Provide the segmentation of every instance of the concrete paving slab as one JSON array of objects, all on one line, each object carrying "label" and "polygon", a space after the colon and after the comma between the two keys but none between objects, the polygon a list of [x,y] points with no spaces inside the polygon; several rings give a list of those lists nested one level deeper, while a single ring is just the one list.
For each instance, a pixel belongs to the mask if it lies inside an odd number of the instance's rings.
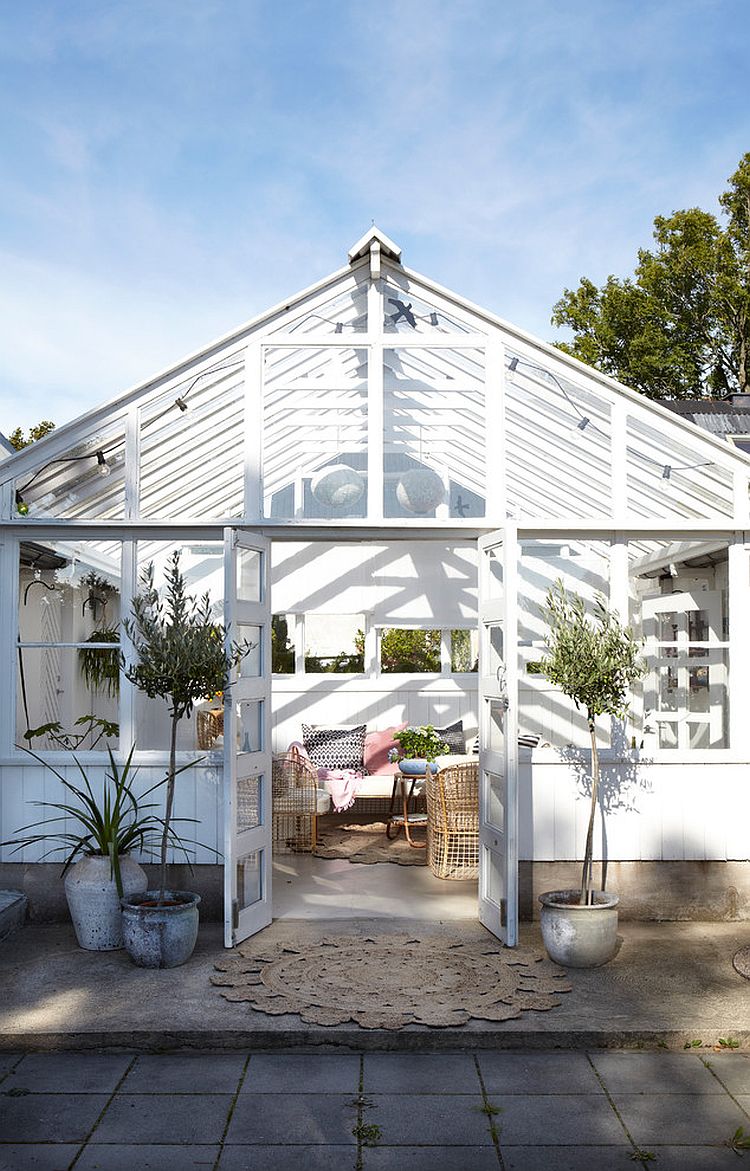
[{"label": "concrete paving slab", "polygon": [[388,1094],[401,1093],[413,1095],[418,1094],[476,1094],[482,1091],[473,1055],[464,1053],[417,1054],[407,1053],[389,1053],[385,1054],[366,1054],[364,1060],[363,1088],[365,1094]]},{"label": "concrete paving slab", "polygon": [[[220,1148],[216,1145],[189,1146],[164,1144],[150,1145],[136,1144],[88,1146],[75,1165],[75,1171],[212,1171],[218,1156]],[[60,1163],[56,1165],[55,1171],[66,1165]],[[246,1162],[245,1169],[251,1165]]]},{"label": "concrete paving slab", "polygon": [[[575,1146],[554,1147],[506,1146],[502,1145],[504,1171],[632,1171],[643,1164],[633,1162],[633,1146]],[[694,1171],[684,1163],[679,1171]]]},{"label": "concrete paving slab", "polygon": [[2,1094],[7,1094],[25,1089],[35,1093],[90,1093],[105,1094],[113,1091],[133,1061],[129,1056],[114,1054],[88,1054],[67,1053],[63,1054],[26,1054],[2,1083]]},{"label": "concrete paving slab", "polygon": [[431,1145],[437,1147],[464,1146],[492,1146],[489,1119],[482,1109],[483,1100],[480,1094],[436,1095],[397,1094],[368,1094],[367,1098],[373,1105],[366,1110],[365,1123],[380,1126],[381,1134],[379,1143],[383,1145]]},{"label": "concrete paving slab", "polygon": [[445,1148],[406,1146],[380,1146],[363,1149],[363,1171],[407,1171],[498,1171],[500,1165],[495,1147],[463,1146]]},{"label": "concrete paving slab", "polygon": [[579,1053],[534,1053],[530,1054],[481,1052],[477,1057],[487,1095],[524,1094],[532,1093],[545,1094],[603,1094],[604,1090],[587,1056]]},{"label": "concrete paving slab", "polygon": [[19,1097],[3,1096],[0,1114],[0,1143],[39,1143],[43,1142],[62,1143],[82,1142],[92,1129],[107,1103],[107,1095],[85,1094],[27,1094]]},{"label": "concrete paving slab", "polygon": [[[218,1164],[218,1171],[355,1171],[357,1164],[357,1147],[339,1145],[301,1146],[266,1146],[260,1145],[225,1147]],[[469,1165],[465,1165],[460,1171],[469,1171]],[[439,1171],[433,1164],[431,1171]]]},{"label": "concrete paving slab", "polygon": [[186,1054],[180,1055],[160,1054],[156,1055],[141,1055],[134,1062],[121,1087],[122,1093],[209,1094],[235,1094],[247,1060],[243,1054]]},{"label": "concrete paving slab", "polygon": [[649,1161],[645,1166],[657,1168],[661,1171],[742,1171],[743,1163],[738,1161],[737,1154],[725,1146],[712,1147],[708,1146],[700,1147],[691,1144],[686,1146],[666,1146],[654,1145],[649,1149],[654,1156],[654,1162]]},{"label": "concrete paving slab", "polygon": [[356,1146],[356,1140],[352,1132],[357,1120],[357,1108],[351,1095],[327,1094],[283,1094],[264,1097],[261,1107],[257,1095],[240,1095],[237,1099],[225,1140],[225,1145],[242,1144],[270,1145],[274,1143],[289,1144]]},{"label": "concrete paving slab", "polygon": [[528,1094],[524,1095],[491,1095],[490,1100],[501,1109],[495,1120],[503,1150],[507,1144],[516,1145],[564,1146],[581,1144],[622,1146],[628,1140],[623,1128],[606,1097],[602,1095],[549,1095]]},{"label": "concrete paving slab", "polygon": [[[80,1145],[23,1143],[25,1144],[0,1144],[0,1171],[66,1171],[80,1149]],[[131,1163],[129,1171],[134,1171]]]},{"label": "concrete paving slab", "polygon": [[360,1066],[360,1057],[349,1054],[254,1054],[250,1058],[240,1094],[288,1093],[293,1094],[319,1094],[323,1093],[344,1094],[354,1097],[359,1092]]},{"label": "concrete paving slab", "polygon": [[748,1128],[748,1115],[726,1095],[701,1094],[675,1094],[653,1093],[646,1095],[613,1093],[612,1098],[619,1113],[638,1147],[650,1149],[652,1144],[671,1145],[693,1143],[698,1146],[722,1143],[730,1138],[740,1125]]},{"label": "concrete paving slab", "polygon": [[[747,1016],[747,983],[731,966],[732,955],[748,939],[748,923],[653,923],[621,923],[622,945],[613,962],[601,968],[568,972],[573,991],[562,996],[560,1006],[547,1012],[525,1012],[516,1020],[501,1022],[472,1021],[459,1028],[439,1029],[411,1026],[399,1031],[367,1030],[353,1024],[330,1027],[304,1024],[297,1015],[267,1016],[241,1003],[226,1001],[209,981],[215,959],[225,956],[219,924],[203,924],[195,954],[184,967],[163,971],[138,970],[124,952],[94,953],[81,950],[69,925],[27,926],[6,940],[0,950],[0,985],[5,990],[0,1009],[0,1049],[135,1049],[144,1052],[176,1048],[266,1050],[278,1047],[330,1046],[366,1050],[521,1048],[529,1049],[655,1046],[661,1044],[680,1051],[688,1040],[700,1039],[707,1048],[729,1035],[750,1048],[750,1023]],[[263,937],[299,945],[328,934],[372,934],[372,919],[331,922],[275,921]],[[487,931],[474,921],[420,923],[398,920],[399,931],[449,933],[457,940],[486,940]],[[542,949],[537,924],[523,924],[521,941]]]},{"label": "concrete paving slab", "polygon": [[723,1086],[732,1093],[745,1095],[750,1094],[750,1055],[737,1052],[730,1053],[711,1053],[706,1055],[705,1059],[710,1063],[710,1067],[713,1073]]},{"label": "concrete paving slab", "polygon": [[624,1093],[629,1094],[674,1093],[716,1094],[724,1092],[722,1086],[698,1056],[691,1053],[645,1053],[626,1052],[622,1053],[594,1053],[591,1059],[595,1068],[612,1094]]},{"label": "concrete paving slab", "polygon": [[91,1138],[92,1143],[125,1144],[135,1142],[148,1144],[161,1142],[168,1136],[169,1141],[181,1144],[216,1144],[222,1139],[233,1098],[229,1095],[173,1094],[148,1094],[138,1095],[121,1093],[115,1097],[97,1126]]}]

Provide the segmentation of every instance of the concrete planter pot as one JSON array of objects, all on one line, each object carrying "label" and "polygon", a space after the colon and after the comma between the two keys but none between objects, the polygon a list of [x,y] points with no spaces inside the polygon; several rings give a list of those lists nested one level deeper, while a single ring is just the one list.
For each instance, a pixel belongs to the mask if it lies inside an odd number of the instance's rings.
[{"label": "concrete planter pot", "polygon": [[198,933],[200,896],[191,892],[165,891],[165,905],[158,906],[159,892],[152,890],[122,899],[122,913],[124,946],[136,965],[147,968],[169,968],[182,965],[189,959],[194,949]]},{"label": "concrete planter pot", "polygon": [[562,966],[579,968],[598,967],[610,961],[616,953],[619,897],[608,892],[594,892],[594,903],[590,905],[579,905],[580,890],[557,890],[540,895],[541,913],[541,928],[544,945],[551,959]]},{"label": "concrete planter pot", "polygon": [[[111,870],[109,856],[92,855],[83,858],[67,871],[64,883],[66,897],[80,948],[99,951],[123,948],[122,915],[119,896]],[[145,872],[141,866],[125,854],[119,860],[124,895],[129,896],[145,890],[148,884]]]}]

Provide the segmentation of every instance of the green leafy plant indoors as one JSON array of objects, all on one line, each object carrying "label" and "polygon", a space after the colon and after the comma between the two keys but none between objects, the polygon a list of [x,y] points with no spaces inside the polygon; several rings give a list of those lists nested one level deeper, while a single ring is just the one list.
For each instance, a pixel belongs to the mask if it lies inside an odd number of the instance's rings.
[{"label": "green leafy plant indoors", "polygon": [[449,746],[435,730],[433,725],[411,727],[396,733],[393,738],[399,745],[401,759],[423,759],[429,762],[435,761],[435,757],[449,751]]},{"label": "green leafy plant indoors", "polygon": [[[45,842],[54,842],[43,858],[53,853],[66,851],[62,874],[81,857],[91,855],[110,857],[110,874],[114,879],[119,897],[123,895],[119,858],[132,851],[148,852],[162,828],[162,820],[154,811],[156,804],[143,802],[163,780],[138,799],[131,786],[136,771],[132,769],[133,746],[121,768],[108,745],[109,769],[106,773],[101,801],[97,796],[84,768],[77,756],[72,755],[81,777],[81,785],[75,785],[59,770],[29,749],[23,749],[56,776],[70,796],[70,801],[34,801],[33,806],[57,811],[57,817],[43,819],[20,828],[15,838],[0,844],[14,847],[14,853],[26,847]],[[71,817],[77,825],[67,829]]]},{"label": "green leafy plant indoors", "polygon": [[639,654],[640,644],[629,629],[622,626],[616,614],[608,610],[602,598],[596,599],[593,618],[586,614],[583,598],[568,591],[559,579],[547,593],[546,604],[549,630],[545,640],[545,654],[540,663],[541,673],[561,689],[586,715],[591,747],[591,800],[581,880],[580,905],[587,905],[593,901],[593,836],[600,781],[600,761],[596,736],[596,719],[605,714],[622,720],[627,712],[628,691],[645,672],[645,665]]},{"label": "green leafy plant indoors", "polygon": [[176,761],[178,727],[181,720],[190,716],[195,703],[228,690],[231,669],[253,648],[249,642],[226,644],[226,630],[212,619],[209,595],[205,594],[199,599],[190,595],[180,567],[180,554],[177,550],[170,559],[165,570],[165,591],[162,599],[154,584],[154,566],[151,562],[142,573],[142,589],[132,602],[132,618],[126,618],[123,624],[133,649],[135,660],[124,665],[125,676],[150,698],[165,700],[170,715],[170,743],[160,860],[159,904],[165,900],[167,860],[174,803],[175,779],[179,771]]},{"label": "green leafy plant indoors", "polygon": [[117,644],[111,649],[83,646],[78,649],[78,661],[79,669],[88,689],[112,698],[119,694],[120,669],[119,633],[117,625],[103,625],[93,632],[85,641],[90,644],[106,643]]}]

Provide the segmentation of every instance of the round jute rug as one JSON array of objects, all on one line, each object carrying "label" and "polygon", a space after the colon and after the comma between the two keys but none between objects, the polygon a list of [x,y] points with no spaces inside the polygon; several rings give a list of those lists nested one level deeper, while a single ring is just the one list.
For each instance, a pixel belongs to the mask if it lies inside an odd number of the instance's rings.
[{"label": "round jute rug", "polygon": [[460,942],[399,934],[325,937],[315,944],[295,947],[279,942],[264,945],[261,939],[244,942],[228,957],[217,962],[211,981],[228,1001],[246,1002],[253,1008],[272,1015],[297,1013],[305,1023],[333,1026],[353,1022],[367,1029],[399,1029],[411,1023],[442,1028],[464,1025],[472,1018],[499,1022],[519,1017],[524,1010],[546,1011],[560,1004],[558,994],[572,990],[562,969],[526,946],[509,949],[494,941]]},{"label": "round jute rug", "polygon": [[[385,835],[386,826],[384,822],[366,824],[351,824],[327,827],[320,834],[313,855],[323,859],[345,859],[351,862],[369,865],[384,862],[405,866],[426,866],[426,849],[410,847],[402,832],[392,840],[388,840]],[[415,840],[424,840],[424,830],[418,831]]]}]

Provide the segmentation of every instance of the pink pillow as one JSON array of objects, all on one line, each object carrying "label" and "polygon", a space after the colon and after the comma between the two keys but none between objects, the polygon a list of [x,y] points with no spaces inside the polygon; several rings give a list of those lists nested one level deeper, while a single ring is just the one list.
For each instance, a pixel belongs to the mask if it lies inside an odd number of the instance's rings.
[{"label": "pink pillow", "polygon": [[408,727],[408,721],[379,731],[371,731],[366,734],[364,752],[364,766],[368,773],[372,774],[393,773],[397,770],[395,766],[391,766],[388,760],[388,754],[391,749],[399,747],[393,738],[395,733],[402,731]]}]

